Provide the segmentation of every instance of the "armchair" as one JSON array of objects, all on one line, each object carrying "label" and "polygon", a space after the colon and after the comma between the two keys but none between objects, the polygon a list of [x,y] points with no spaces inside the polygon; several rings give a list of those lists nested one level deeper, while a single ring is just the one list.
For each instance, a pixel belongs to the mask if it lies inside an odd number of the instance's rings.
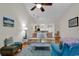
[{"label": "armchair", "polygon": [[22,43],[20,42],[13,42],[13,40],[12,39],[9,39],[5,40],[4,44],[5,44],[0,50],[2,56],[9,56],[14,55],[20,50],[18,49],[22,50]]},{"label": "armchair", "polygon": [[66,44],[63,45],[62,49],[60,49],[59,45],[55,44],[57,45],[51,45],[52,50],[51,51],[51,56],[68,56],[70,51],[69,48],[70,47]]}]

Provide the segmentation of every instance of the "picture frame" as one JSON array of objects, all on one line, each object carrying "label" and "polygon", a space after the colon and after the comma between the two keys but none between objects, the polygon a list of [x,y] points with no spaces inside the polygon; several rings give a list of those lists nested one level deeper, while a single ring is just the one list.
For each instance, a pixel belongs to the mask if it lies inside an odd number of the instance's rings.
[{"label": "picture frame", "polygon": [[73,27],[77,27],[79,25],[78,22],[78,17],[75,17],[67,21],[70,22],[68,24],[69,28]]},{"label": "picture frame", "polygon": [[3,26],[6,27],[14,27],[14,20],[12,19],[7,17],[3,17]]}]

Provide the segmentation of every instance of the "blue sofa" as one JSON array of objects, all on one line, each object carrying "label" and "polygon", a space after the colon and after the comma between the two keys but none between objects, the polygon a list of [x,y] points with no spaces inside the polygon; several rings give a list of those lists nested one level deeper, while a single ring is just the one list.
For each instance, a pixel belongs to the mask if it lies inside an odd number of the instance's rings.
[{"label": "blue sofa", "polygon": [[70,55],[73,56],[79,56],[79,42],[78,44],[74,44],[70,49]]},{"label": "blue sofa", "polygon": [[79,56],[79,43],[75,44],[72,44],[71,46],[65,43],[62,45],[62,49],[60,49],[60,45],[58,48],[57,46],[52,44],[51,47],[51,56]]}]

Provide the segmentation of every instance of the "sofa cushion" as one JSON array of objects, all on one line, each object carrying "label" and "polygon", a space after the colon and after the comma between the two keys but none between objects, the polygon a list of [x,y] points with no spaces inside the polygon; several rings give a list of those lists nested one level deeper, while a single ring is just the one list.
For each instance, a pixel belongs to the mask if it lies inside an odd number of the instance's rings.
[{"label": "sofa cushion", "polygon": [[68,56],[70,52],[70,48],[68,44],[64,43],[62,51],[62,56]]},{"label": "sofa cushion", "polygon": [[54,56],[60,56],[61,54],[61,50],[59,46],[59,44],[57,44],[53,43],[52,45],[51,43],[51,55]]},{"label": "sofa cushion", "polygon": [[79,56],[79,44],[75,44],[77,45],[72,46],[70,50],[71,54],[70,52],[70,56]]}]

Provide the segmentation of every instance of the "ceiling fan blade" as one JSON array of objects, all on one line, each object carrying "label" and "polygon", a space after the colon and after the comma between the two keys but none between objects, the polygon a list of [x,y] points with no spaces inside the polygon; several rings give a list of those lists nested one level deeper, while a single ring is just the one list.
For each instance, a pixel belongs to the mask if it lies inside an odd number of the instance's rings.
[{"label": "ceiling fan blade", "polygon": [[41,5],[50,6],[53,4],[51,3],[41,3]]},{"label": "ceiling fan blade", "polygon": [[40,8],[43,13],[45,11],[43,7]]},{"label": "ceiling fan blade", "polygon": [[35,9],[36,7],[35,5],[31,10],[31,11]]}]

